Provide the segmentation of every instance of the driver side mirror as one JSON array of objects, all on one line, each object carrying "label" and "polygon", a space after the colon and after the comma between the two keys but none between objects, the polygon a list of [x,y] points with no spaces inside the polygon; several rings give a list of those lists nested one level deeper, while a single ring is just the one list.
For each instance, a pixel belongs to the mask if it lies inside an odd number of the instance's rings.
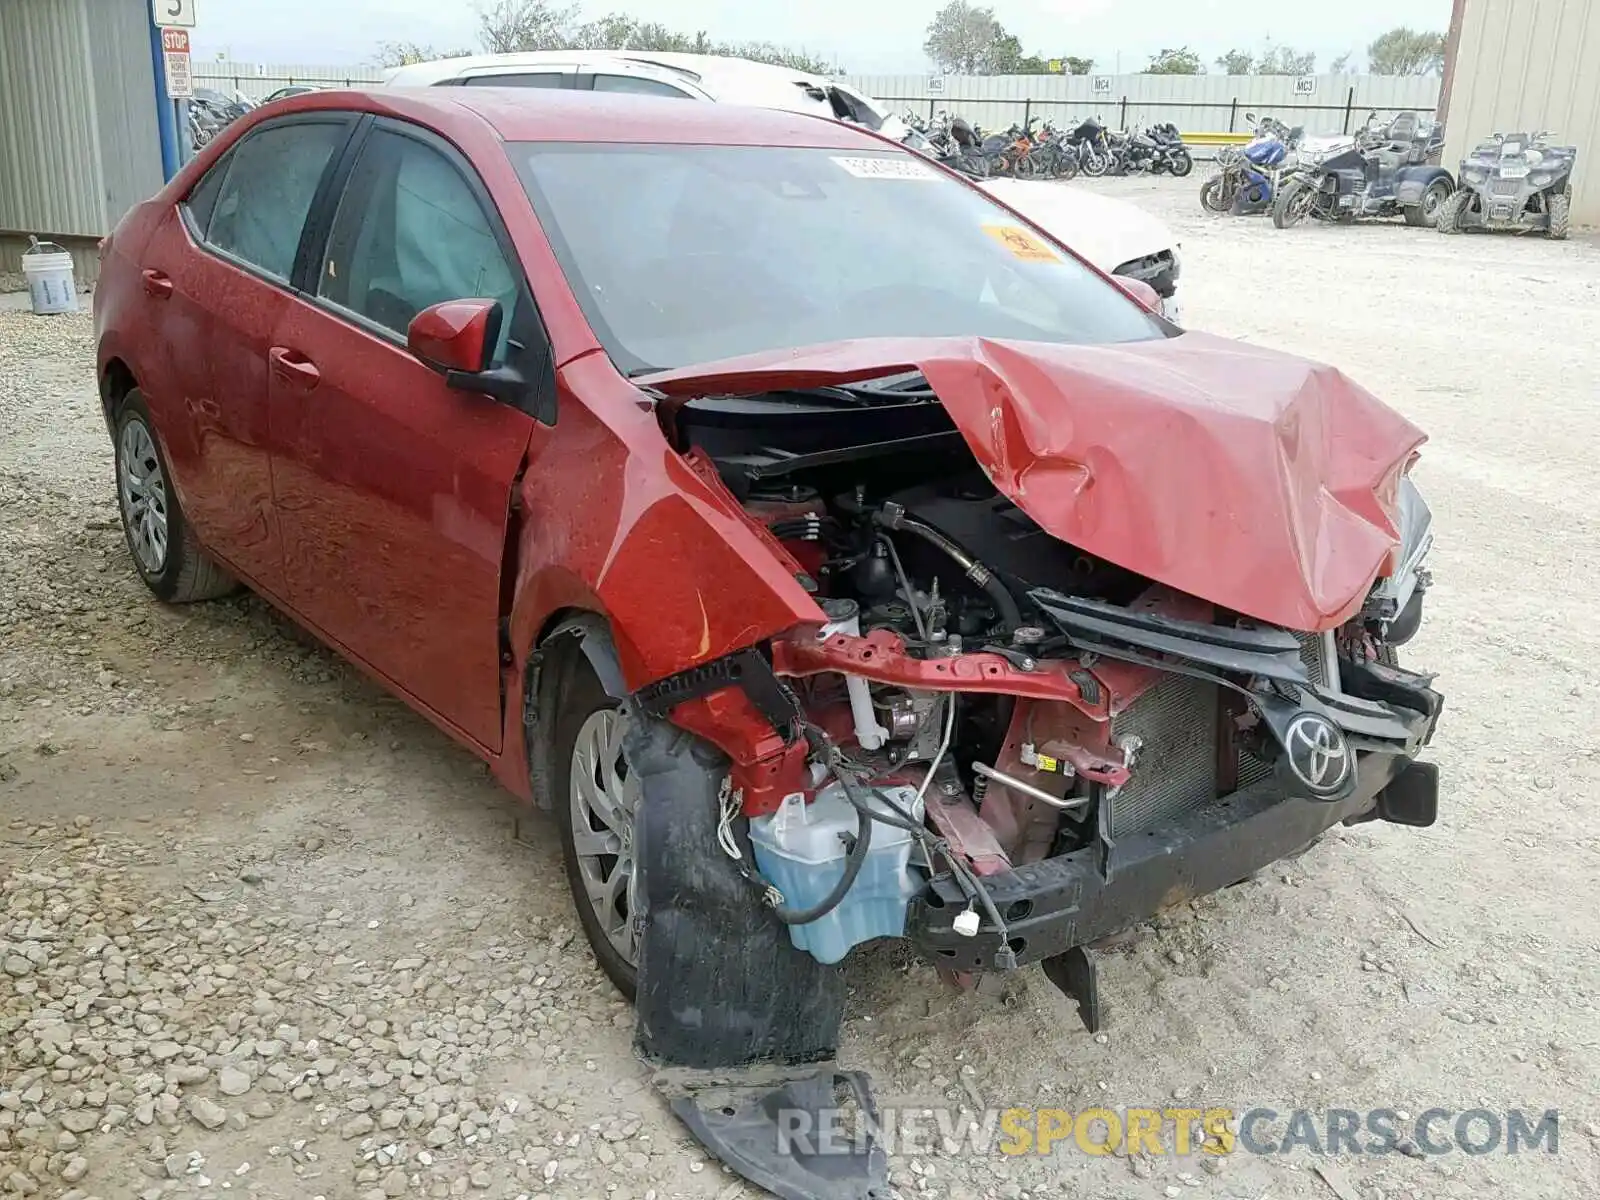
[{"label": "driver side mirror", "polygon": [[424,366],[442,375],[449,388],[487,395],[522,411],[547,425],[555,423],[553,377],[547,377],[548,387],[531,385],[515,365],[494,365],[494,355],[500,343],[505,309],[497,300],[474,298],[441,302],[417,313],[408,326],[407,347]]},{"label": "driver side mirror", "polygon": [[409,324],[407,340],[408,350],[425,365],[444,375],[451,386],[461,386],[452,375],[483,373],[491,367],[493,354],[499,342],[504,310],[498,302],[486,299],[463,299],[436,304],[419,312]]},{"label": "driver side mirror", "polygon": [[1142,280],[1125,276],[1116,275],[1111,278],[1129,297],[1153,315],[1163,315],[1161,298],[1153,287]]}]

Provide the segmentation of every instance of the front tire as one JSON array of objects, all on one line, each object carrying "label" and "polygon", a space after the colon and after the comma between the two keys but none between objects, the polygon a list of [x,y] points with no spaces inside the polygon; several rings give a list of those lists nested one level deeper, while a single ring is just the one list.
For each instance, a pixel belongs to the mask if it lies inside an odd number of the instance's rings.
[{"label": "front tire", "polygon": [[1193,159],[1187,150],[1181,150],[1172,152],[1169,164],[1170,169],[1174,177],[1180,178],[1187,177],[1193,170]]},{"label": "front tire", "polygon": [[1286,183],[1274,198],[1271,213],[1274,226],[1279,229],[1292,228],[1308,215],[1316,199],[1315,192],[1304,182],[1296,180]]},{"label": "front tire", "polygon": [[1570,194],[1563,192],[1548,197],[1549,215],[1548,237],[1553,240],[1565,240],[1568,236],[1570,225]]},{"label": "front tire", "polygon": [[1233,197],[1227,186],[1227,177],[1225,173],[1219,172],[1210,176],[1203,182],[1200,194],[1200,201],[1203,208],[1208,212],[1219,215],[1228,213],[1231,209]]},{"label": "front tire", "polygon": [[118,502],[128,548],[139,576],[157,598],[172,605],[219,598],[237,589],[237,582],[202,550],[182,510],[148,405],[138,388],[126,394],[116,414],[114,447]]},{"label": "front tire", "polygon": [[1459,190],[1450,196],[1440,207],[1435,225],[1436,231],[1442,234],[1454,235],[1462,233],[1462,216],[1472,197],[1472,193],[1464,190]]},{"label": "front tire", "polygon": [[1454,196],[1456,190],[1447,179],[1437,179],[1426,188],[1419,204],[1403,208],[1403,217],[1407,225],[1414,227],[1437,227],[1442,207]]}]

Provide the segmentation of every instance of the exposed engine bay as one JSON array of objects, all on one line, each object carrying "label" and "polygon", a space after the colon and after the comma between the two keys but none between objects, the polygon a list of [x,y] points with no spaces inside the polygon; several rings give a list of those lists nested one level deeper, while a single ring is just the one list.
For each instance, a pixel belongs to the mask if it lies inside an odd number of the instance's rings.
[{"label": "exposed engine bay", "polygon": [[[863,670],[779,670],[827,753],[812,756],[809,777],[781,794],[742,793],[761,881],[783,895],[796,945],[828,963],[875,936],[900,936],[941,855],[967,908],[950,926],[959,935],[978,930],[984,876],[1087,850],[1108,864],[1119,840],[1153,832],[1281,770],[1291,725],[1318,691],[1326,702],[1358,664],[1389,662],[1420,621],[1428,518],[1421,500],[1408,579],[1384,578],[1360,616],[1334,632],[1299,633],[1261,625],[1176,592],[1053,537],[992,483],[924,379],[914,373],[852,386],[691,400],[673,410],[668,435],[703,475],[716,477],[819,604],[827,619],[815,643],[853,647]],[[955,969],[1001,966],[1050,953],[1017,937],[1000,937],[997,955],[944,953]],[[875,654],[931,680],[949,668],[952,687],[897,686],[865,668]],[[1341,774],[1301,789],[1327,799],[1354,782],[1355,751],[1343,750]],[[881,822],[859,863],[847,862],[847,847],[874,822]],[[974,687],[955,683],[968,662],[984,664]],[[1031,695],[1016,682],[1032,675],[1054,684]],[[1358,682],[1351,703],[1359,707],[1372,687]],[[780,668],[808,649],[793,646]]]}]

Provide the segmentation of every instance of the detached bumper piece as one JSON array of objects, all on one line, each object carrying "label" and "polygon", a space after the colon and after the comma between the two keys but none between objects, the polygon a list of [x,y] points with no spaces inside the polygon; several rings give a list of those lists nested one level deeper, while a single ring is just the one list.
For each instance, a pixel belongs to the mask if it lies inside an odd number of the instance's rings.
[{"label": "detached bumper piece", "polygon": [[794,947],[788,929],[757,903],[734,861],[716,849],[719,812],[718,786],[727,766],[719,756],[677,729],[640,711],[630,725],[626,753],[643,789],[635,829],[637,906],[641,935],[636,1004],[636,1051],[655,1070],[654,1083],[680,1119],[710,1153],[750,1181],[786,1200],[879,1200],[888,1195],[886,1154],[871,1136],[845,1149],[815,1142],[817,1130],[834,1128],[836,1114],[851,1105],[875,1128],[876,1114],[865,1074],[840,1072],[835,1064],[846,995],[841,973]]}]

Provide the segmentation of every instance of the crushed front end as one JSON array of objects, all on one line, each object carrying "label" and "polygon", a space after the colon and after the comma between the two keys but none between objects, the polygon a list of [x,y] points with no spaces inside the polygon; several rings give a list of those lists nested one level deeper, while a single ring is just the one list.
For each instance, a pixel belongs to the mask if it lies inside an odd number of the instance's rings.
[{"label": "crushed front end", "polygon": [[[1443,704],[1429,676],[1399,667],[1396,649],[1416,632],[1427,587],[1431,516],[1409,478],[1410,442],[1375,466],[1384,505],[1350,504],[1387,526],[1387,550],[1345,612],[1304,629],[1271,618],[1340,581],[1308,570],[1252,615],[1233,602],[1238,580],[1220,575],[1208,598],[1177,585],[1200,565],[1153,544],[1125,554],[1066,538],[1042,488],[979,454],[943,387],[937,404],[929,373],[750,396],[698,396],[670,412],[670,433],[689,468],[760,534],[776,560],[816,597],[820,619],[729,657],[650,684],[632,698],[642,726],[693,733],[729,757],[714,798],[646,789],[641,854],[669,845],[682,865],[664,874],[642,863],[646,955],[640,969],[640,1047],[665,1070],[678,1113],[723,1161],[782,1196],[865,1196],[881,1184],[882,1152],[869,1142],[849,1160],[774,1158],[772,1124],[796,1106],[827,1106],[846,1081],[869,1110],[865,1082],[834,1067],[842,994],[834,965],[863,942],[904,936],[954,985],[1036,964],[1075,1001],[1090,1030],[1103,1019],[1091,944],[1181,901],[1225,887],[1302,848],[1335,823],[1378,819],[1424,827],[1436,817],[1437,774],[1417,756],[1432,736]],[[1234,546],[1212,533],[1208,548],[1243,564],[1279,531],[1261,530]],[[1165,578],[1135,568],[1143,552],[1166,554]],[[1335,531],[1351,547],[1368,525]]]}]

